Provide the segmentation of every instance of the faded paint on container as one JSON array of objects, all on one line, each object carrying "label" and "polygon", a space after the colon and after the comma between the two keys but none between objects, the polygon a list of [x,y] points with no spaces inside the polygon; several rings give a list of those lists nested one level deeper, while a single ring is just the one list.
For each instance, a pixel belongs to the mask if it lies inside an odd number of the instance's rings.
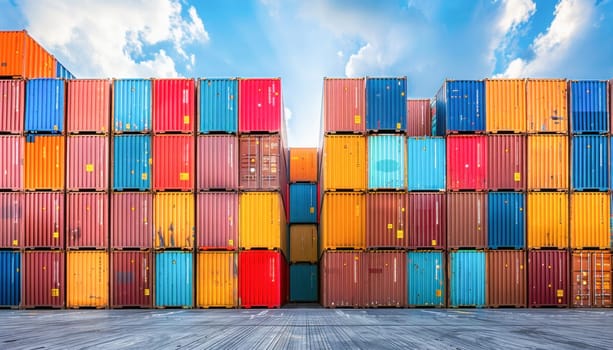
[{"label": "faded paint on container", "polygon": [[51,77],[55,77],[56,71],[56,65],[54,57],[48,52],[29,35],[24,29],[23,31],[0,31],[0,76],[28,78]]},{"label": "faded paint on container", "polygon": [[239,93],[239,132],[243,133],[262,132],[262,131],[283,133],[284,129],[283,110],[280,78],[273,78],[269,79],[239,79],[238,85]]},{"label": "faded paint on container", "polygon": [[194,186],[195,162],[194,138],[192,136],[176,135],[155,135],[153,138],[153,190],[177,190],[185,191],[192,190]]},{"label": "faded paint on container", "polygon": [[478,131],[485,131],[486,124],[485,91],[484,81],[468,80],[446,80],[435,96],[436,106],[436,113],[432,121],[432,134],[436,136],[443,136],[447,134],[455,132]]},{"label": "faded paint on container", "polygon": [[272,249],[273,248],[279,249],[286,254],[287,250],[287,229],[285,212],[281,195],[276,192],[250,192],[248,193],[241,193],[239,197],[239,241],[241,249],[264,248]]},{"label": "faded paint on container", "polygon": [[[107,193],[81,192],[79,193],[67,193],[67,213],[66,220],[67,232],[66,245],[67,249],[76,248],[81,248],[108,249],[109,215],[109,198]],[[126,218],[119,218],[121,220]]]},{"label": "faded paint on container", "polygon": [[287,302],[288,294],[289,273],[287,263],[284,256],[280,252],[272,251],[257,251],[242,251],[238,253],[239,265],[239,298],[238,303],[240,307],[245,308],[258,307],[279,308]]},{"label": "faded paint on container", "polygon": [[321,169],[322,175],[320,179],[324,191],[334,189],[348,189],[365,190],[367,186],[367,164],[366,137],[362,136],[324,136],[323,151],[321,163]]},{"label": "faded paint on container", "polygon": [[488,187],[487,179],[488,159],[488,148],[486,136],[449,136],[446,141],[447,186],[448,190],[486,190]]},{"label": "faded paint on container", "polygon": [[132,307],[151,308],[153,297],[152,292],[153,278],[152,280],[153,266],[152,254],[148,251],[111,251],[111,258],[110,287],[111,307],[115,308]]},{"label": "faded paint on container", "polygon": [[525,193],[497,192],[490,192],[488,195],[488,249],[524,249],[525,247],[526,214]]},{"label": "faded paint on container", "polygon": [[432,112],[430,106],[430,99],[407,99],[407,136],[412,137],[424,137],[431,136],[432,132],[431,124],[432,122]]},{"label": "faded paint on container", "polygon": [[[49,190],[64,190],[65,162],[65,137],[52,135],[45,136],[31,135],[26,136],[25,151],[25,174],[24,187],[28,190],[44,189]],[[46,176],[39,176],[44,173]]]},{"label": "faded paint on container", "polygon": [[407,170],[408,190],[413,191],[429,190],[434,191],[438,190],[442,191],[446,189],[446,142],[444,138],[409,138],[407,140],[408,166]]},{"label": "faded paint on container", "polygon": [[80,79],[66,81],[67,99],[66,117],[67,129],[69,133],[91,132],[102,133],[107,133],[110,127],[111,107],[111,81],[107,79]]},{"label": "faded paint on container", "polygon": [[20,306],[21,302],[21,253],[17,251],[0,251],[0,306],[3,307],[7,306],[12,307]]},{"label": "faded paint on container", "polygon": [[67,182],[66,189],[70,191],[87,189],[86,190],[108,191],[109,182],[109,138],[105,136],[76,135],[67,137],[67,166],[66,170]]},{"label": "faded paint on container", "polygon": [[289,297],[289,302],[317,302],[318,300],[319,283],[318,272],[318,265],[314,264],[295,264],[289,266],[289,276],[290,280]]},{"label": "faded paint on container", "polygon": [[239,166],[238,162],[239,154],[239,147],[238,138],[233,135],[207,135],[197,137],[197,190],[204,190],[218,189],[231,190],[237,190],[239,185]]},{"label": "faded paint on container", "polygon": [[183,132],[192,133],[194,130],[194,126],[196,118],[195,105],[195,81],[192,79],[152,79],[152,114],[153,130],[155,133],[172,132]]},{"label": "faded paint on container", "polygon": [[526,79],[485,79],[485,102],[487,119],[486,120],[486,131],[491,132],[511,132],[522,133],[526,132]]},{"label": "faded paint on container", "polygon": [[244,190],[255,190],[259,191],[266,190],[277,190],[285,193],[287,185],[287,174],[286,151],[282,142],[282,138],[278,135],[244,135],[239,138],[239,150],[240,154],[239,163],[240,168],[239,179],[239,189]]},{"label": "faded paint on container", "polygon": [[447,223],[447,199],[445,193],[408,193],[408,227],[409,247],[415,249],[446,249]]},{"label": "faded paint on container", "polygon": [[542,132],[567,134],[568,128],[567,91],[567,83],[565,79],[527,79],[526,89],[527,129],[527,133],[542,133]]},{"label": "faded paint on container", "polygon": [[218,307],[232,308],[238,306],[238,254],[234,252],[225,252],[212,251],[208,252],[199,252],[197,255],[197,265],[196,269],[197,277],[196,283],[197,291],[196,306],[201,308]]},{"label": "faded paint on container", "polygon": [[0,132],[7,132],[15,134],[19,134],[23,132],[24,127],[25,91],[25,80],[0,80]]},{"label": "faded paint on container", "polygon": [[23,243],[23,237],[25,226],[25,211],[24,194],[19,192],[0,192],[0,248],[6,248],[17,249],[22,247]]},{"label": "faded paint on container", "polygon": [[525,136],[521,135],[488,135],[487,140],[488,164],[487,183],[490,190],[506,190],[523,191],[526,187],[526,153],[527,141]]},{"label": "faded paint on container", "polygon": [[36,192],[25,194],[25,225],[24,248],[55,248],[64,249],[64,193],[60,192]]},{"label": "faded paint on container", "polygon": [[540,193],[534,192],[527,194],[527,243],[529,249],[550,248],[567,248],[569,243],[569,198],[568,193]]},{"label": "faded paint on container", "polygon": [[481,307],[485,306],[486,301],[485,296],[486,282],[485,284],[486,272],[486,263],[485,252],[472,250],[462,250],[449,252],[449,307],[464,307],[468,306]]},{"label": "faded paint on container", "polygon": [[406,143],[405,136],[387,135],[379,135],[375,136],[368,136],[367,142],[368,144],[368,189],[402,189],[406,188],[406,158]]},{"label": "faded paint on container", "polygon": [[7,136],[1,135],[0,138],[0,189],[15,190],[19,190],[23,189],[24,181],[24,149],[25,137],[15,135]]},{"label": "faded paint on container", "polygon": [[487,216],[488,212],[487,193],[482,192],[480,193],[462,192],[464,193],[448,193],[447,198],[447,248],[486,248],[488,235],[488,221]]},{"label": "faded paint on container", "polygon": [[367,130],[385,131],[383,130],[406,132],[406,111],[407,77],[391,78],[376,78],[368,77],[366,80],[366,120]]},{"label": "faded paint on container", "polygon": [[320,217],[321,223],[321,246],[322,250],[343,248],[366,249],[366,197],[363,193],[339,192],[334,193],[326,193],[323,199],[322,212]]},{"label": "faded paint on container", "polygon": [[147,132],[151,131],[152,115],[152,83],[150,79],[118,79],[113,81],[113,132]]},{"label": "faded paint on container", "polygon": [[144,193],[116,192],[111,194],[111,248],[115,249],[132,248],[137,248],[148,249],[152,248],[152,243],[154,231],[153,220],[153,197],[151,193]]},{"label": "faded paint on container", "polygon": [[289,185],[289,203],[290,223],[317,223],[318,215],[319,213],[317,204],[318,196],[318,191],[317,184],[303,183],[295,183]]},{"label": "faded paint on container", "polygon": [[33,79],[27,81],[26,85],[25,124],[25,132],[43,132],[62,133],[64,129],[65,88],[65,81],[60,79]]},{"label": "faded paint on container", "polygon": [[592,81],[587,80],[583,81],[569,81],[569,106],[571,117],[571,133],[599,133],[604,134],[609,132],[609,125],[610,119],[607,101],[608,97],[608,81]]},{"label": "faded paint on container", "polygon": [[173,248],[194,249],[195,224],[194,217],[194,195],[190,193],[183,193],[161,192],[154,195],[154,219],[155,231],[154,248],[159,249]]},{"label": "faded paint on container", "polygon": [[572,270],[571,269],[572,299],[571,306],[576,307],[610,307],[613,305],[612,286],[611,253],[607,251],[574,251],[571,258]]},{"label": "faded paint on container", "polygon": [[368,297],[366,305],[372,307],[405,307],[407,303],[407,256],[405,252],[401,251],[370,251],[365,253],[367,264],[366,270],[368,285]]},{"label": "faded paint on container", "polygon": [[238,247],[238,230],[239,216],[238,218],[239,196],[237,192],[206,192],[196,194],[197,198],[197,226],[196,230],[197,234],[197,247],[202,250],[211,249],[221,249],[236,250]]},{"label": "faded paint on container", "polygon": [[409,251],[407,257],[408,305],[412,307],[417,306],[425,306],[444,307],[446,304],[446,271],[445,254],[441,251]]},{"label": "faded paint on container", "polygon": [[487,305],[491,307],[503,307],[507,306],[520,307],[525,307],[527,303],[527,277],[526,255],[525,251],[513,250],[491,250],[486,252],[486,266],[487,274],[486,278],[487,288],[487,293],[486,297]]},{"label": "faded paint on container", "polygon": [[75,79],[75,76],[65,67],[58,61],[56,59],[56,72],[55,76],[56,78],[69,79]]},{"label": "faded paint on container", "polygon": [[147,190],[151,189],[151,165],[152,161],[151,146],[151,137],[147,135],[119,135],[113,137],[113,147],[114,151],[112,164],[113,172],[113,190],[121,191],[126,190]]},{"label": "faded paint on container", "polygon": [[571,229],[570,234],[570,248],[575,249],[606,249],[610,248],[610,227],[609,223],[610,203],[609,194],[605,192],[595,193],[576,193],[571,193],[570,200]]},{"label": "faded paint on container", "polygon": [[290,225],[289,230],[289,234],[290,246],[289,251],[290,263],[311,263],[316,264],[318,261],[318,225],[302,224],[298,224],[296,225]]},{"label": "faded paint on container", "polygon": [[568,189],[569,183],[569,142],[567,137],[555,135],[529,135],[528,140],[527,165],[528,182],[527,185],[529,190],[556,189]]},{"label": "faded paint on container", "polygon": [[109,256],[107,251],[73,251],[67,253],[67,300],[66,304],[68,308],[89,307],[104,308],[108,306],[108,288],[109,290],[108,275]]},{"label": "faded paint on container", "polygon": [[367,275],[363,272],[367,265],[366,257],[364,252],[356,251],[324,251],[320,264],[321,268],[321,302],[323,306],[328,308],[343,307],[365,307],[368,296],[368,284]]},{"label": "faded paint on container", "polygon": [[289,163],[289,183],[304,182],[312,182],[314,183],[318,181],[318,152],[317,148],[289,148],[289,154],[290,158]]},{"label": "faded paint on container", "polygon": [[199,133],[220,132],[236,133],[238,129],[238,80],[231,78],[229,79],[200,79],[198,82],[199,87],[198,92],[199,99],[198,103],[199,107],[199,125],[198,129]]},{"label": "faded paint on container", "polygon": [[363,133],[366,129],[366,105],[365,82],[365,78],[324,78],[323,95],[323,130],[325,134],[340,132],[346,132]]},{"label": "faded paint on container", "polygon": [[590,191],[607,191],[609,188],[609,154],[608,143],[608,136],[584,135],[579,136],[573,136],[571,140],[572,144],[572,151],[571,155],[572,161],[572,186],[573,190],[581,191],[585,190]]},{"label": "faded paint on container", "polygon": [[193,256],[192,252],[186,252],[169,251],[167,252],[155,253],[155,307],[176,307],[191,308],[193,305],[193,291],[194,287],[193,280]]},{"label": "faded paint on container", "polygon": [[407,194],[396,192],[379,192],[366,194],[366,248],[408,248],[410,237],[408,230],[408,225]]},{"label": "faded paint on container", "polygon": [[533,250],[528,252],[528,284],[529,296],[528,305],[531,307],[556,306],[564,307],[568,306],[568,253],[564,250],[547,250],[539,251]]},{"label": "faded paint on container", "polygon": [[23,304],[25,308],[40,307],[62,308],[65,304],[66,287],[65,268],[65,252],[57,250],[55,251],[28,251],[23,252]]}]

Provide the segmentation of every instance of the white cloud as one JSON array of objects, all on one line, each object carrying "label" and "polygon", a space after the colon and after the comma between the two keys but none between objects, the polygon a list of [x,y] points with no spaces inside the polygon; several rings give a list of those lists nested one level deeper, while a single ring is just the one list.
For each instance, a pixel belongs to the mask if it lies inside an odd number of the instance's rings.
[{"label": "white cloud", "polygon": [[502,0],[502,9],[495,25],[495,29],[492,35],[489,55],[489,59],[493,62],[495,61],[495,53],[496,51],[505,53],[509,47],[510,43],[518,33],[520,26],[528,21],[533,16],[536,11],[536,4],[531,0]]},{"label": "white cloud", "polygon": [[292,112],[288,107],[284,107],[284,117],[286,121],[288,121],[292,119]]}]

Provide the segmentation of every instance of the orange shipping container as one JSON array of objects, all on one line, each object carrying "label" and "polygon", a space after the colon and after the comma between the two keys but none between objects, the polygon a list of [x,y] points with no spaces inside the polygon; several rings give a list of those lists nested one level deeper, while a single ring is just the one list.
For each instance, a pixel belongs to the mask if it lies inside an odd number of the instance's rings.
[{"label": "orange shipping container", "polygon": [[364,193],[338,192],[335,193],[325,193],[323,201],[323,205],[321,213],[321,244],[322,250],[342,248],[366,249],[366,199]]},{"label": "orange shipping container", "polygon": [[575,251],[572,255],[572,262],[571,278],[572,290],[572,306],[577,307],[610,307],[613,305],[611,253],[607,251]]},{"label": "orange shipping container", "polygon": [[568,130],[567,91],[567,82],[563,79],[528,79],[526,85],[527,133],[553,132],[566,134]]},{"label": "orange shipping container", "polygon": [[568,189],[569,185],[569,156],[568,137],[556,135],[532,135],[528,137],[528,155],[527,160],[528,190],[557,189]]},{"label": "orange shipping container", "polygon": [[523,79],[485,79],[485,85],[486,107],[486,132],[496,132],[507,131],[521,133],[526,132],[526,81]]},{"label": "orange shipping container", "polygon": [[290,263],[317,263],[318,259],[317,225],[309,224],[300,224],[296,225],[291,225],[289,230],[290,242],[290,246],[289,250],[290,254]]},{"label": "orange shipping container", "polygon": [[28,78],[54,78],[56,74],[56,59],[39,44],[25,31],[0,31],[0,76]]},{"label": "orange shipping container", "polygon": [[25,189],[30,190],[42,189],[53,190],[64,190],[65,160],[65,137],[52,135],[42,136],[29,135],[26,137],[25,156]]},{"label": "orange shipping container", "polygon": [[108,269],[109,259],[108,252],[104,251],[73,251],[67,253],[67,307],[71,308],[84,307],[106,308],[108,304]]},{"label": "orange shipping container", "polygon": [[573,249],[609,249],[610,245],[610,201],[608,193],[604,192],[590,193],[578,193],[576,192],[571,194],[570,200],[571,208],[570,219],[571,223],[570,240],[570,247]]},{"label": "orange shipping container", "polygon": [[241,249],[264,248],[273,249],[280,249],[286,253],[287,230],[286,219],[281,194],[277,192],[249,192],[247,193],[241,193],[239,199],[239,246]]},{"label": "orange shipping container", "polygon": [[154,199],[154,222],[155,234],[154,248],[158,249],[173,248],[192,249],[194,240],[195,229],[194,214],[194,196],[190,193],[176,193],[168,192],[164,193],[160,192],[155,194]]},{"label": "orange shipping container", "polygon": [[337,189],[350,189],[365,190],[367,185],[366,150],[366,137],[362,136],[325,136],[324,139],[321,166],[322,177],[320,178],[324,190]]},{"label": "orange shipping container", "polygon": [[548,248],[568,248],[568,242],[569,210],[568,212],[569,197],[567,193],[547,192],[534,192],[527,195],[527,240],[529,249]]},{"label": "orange shipping container", "polygon": [[317,162],[317,148],[291,148],[289,152],[290,154],[290,183],[301,182],[317,182],[318,169]]},{"label": "orange shipping container", "polygon": [[228,251],[211,251],[198,253],[197,262],[197,279],[196,283],[197,289],[197,307],[205,308],[214,307],[221,307],[232,308],[237,306],[238,284],[237,253]]}]

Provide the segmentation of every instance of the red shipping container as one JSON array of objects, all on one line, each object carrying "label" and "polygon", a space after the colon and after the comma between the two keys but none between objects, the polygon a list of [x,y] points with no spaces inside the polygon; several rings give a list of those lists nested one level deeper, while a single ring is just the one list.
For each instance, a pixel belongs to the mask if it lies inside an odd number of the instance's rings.
[{"label": "red shipping container", "polygon": [[24,126],[24,114],[25,80],[0,80],[0,132],[18,134],[23,132]]},{"label": "red shipping container", "polygon": [[446,249],[447,221],[447,202],[445,193],[417,193],[413,192],[408,194],[408,227],[409,247],[415,249]]},{"label": "red shipping container", "polygon": [[526,255],[524,250],[491,250],[486,252],[486,302],[488,306],[499,307],[504,306],[525,307],[527,299],[526,294]]},{"label": "red shipping container", "polygon": [[367,266],[365,253],[360,251],[325,251],[320,261],[321,267],[321,302],[324,307],[363,307],[367,306],[368,292],[368,285],[367,274],[364,273],[364,267]]},{"label": "red shipping container", "polygon": [[0,192],[0,248],[10,248],[14,249],[21,248],[23,244],[24,221],[24,194],[17,192]]},{"label": "red shipping container", "polygon": [[195,113],[195,81],[192,79],[152,79],[152,107],[153,129],[154,133],[175,132],[191,133],[194,131]]},{"label": "red shipping container", "polygon": [[238,210],[239,196],[237,192],[205,192],[197,194],[197,245],[201,250],[214,249],[219,249],[236,250],[238,247]]},{"label": "red shipping container", "polygon": [[66,105],[66,121],[68,133],[80,133],[84,132],[93,133],[107,133],[110,127],[111,89],[111,81],[108,79],[76,79],[67,81],[66,92],[67,96]]},{"label": "red shipping container", "polygon": [[407,306],[407,254],[403,251],[370,251],[366,253],[367,267],[368,294],[367,306],[376,307],[403,307]]},{"label": "red shipping container", "polygon": [[105,136],[80,135],[67,137],[67,190],[71,191],[82,190],[91,190],[104,191],[108,190],[109,182],[109,138]]},{"label": "red shipping container", "polygon": [[447,185],[449,190],[487,190],[487,143],[486,136],[454,136],[447,137],[447,151],[446,155],[447,165]]},{"label": "red shipping container", "polygon": [[220,189],[227,190],[238,190],[239,175],[238,164],[239,151],[238,142],[238,137],[231,135],[206,135],[197,137],[197,189],[202,190]]},{"label": "red shipping container", "polygon": [[239,189],[244,190],[264,191],[277,190],[283,192],[283,198],[286,198],[285,194],[287,190],[287,175],[285,151],[281,138],[277,135],[266,135],[252,136],[242,135],[239,140],[240,164],[239,183]]},{"label": "red shipping container", "polygon": [[19,190],[23,189],[24,173],[24,144],[25,140],[23,136],[10,135],[12,136],[0,136],[0,189],[11,190]]},{"label": "red shipping container", "polygon": [[571,273],[572,293],[572,306],[577,307],[611,307],[613,304],[613,288],[612,284],[613,280],[612,260],[611,253],[603,250],[599,251],[591,251],[583,250],[572,252],[572,269]]},{"label": "red shipping container", "polygon": [[568,307],[568,255],[567,251],[561,250],[545,250],[539,251],[533,250],[528,252],[528,262],[529,272],[528,276],[529,282],[529,307],[553,306]]},{"label": "red shipping container", "polygon": [[154,135],[153,140],[153,190],[173,190],[188,191],[193,189],[194,183],[194,140],[193,136],[177,135]]},{"label": "red shipping container", "polygon": [[281,90],[281,80],[277,78],[270,79],[239,79],[239,133],[265,132],[284,133],[283,109]]},{"label": "red shipping container", "polygon": [[239,271],[238,275],[239,281],[239,305],[244,308],[258,307],[277,308],[282,306],[287,302],[288,296],[289,269],[285,258],[282,253],[277,251],[259,250],[239,251]]},{"label": "red shipping container", "polygon": [[340,132],[345,132],[364,133],[366,129],[365,108],[365,79],[361,78],[325,78],[323,90],[323,128],[325,134]]},{"label": "red shipping container", "polygon": [[412,137],[427,136],[431,136],[431,120],[432,114],[430,106],[430,99],[409,99],[407,102],[407,136]]},{"label": "red shipping container", "polygon": [[153,198],[151,193],[133,192],[116,192],[111,195],[111,249],[135,248],[148,249],[152,248],[153,228]]},{"label": "red shipping container", "polygon": [[525,136],[521,135],[489,135],[487,138],[488,168],[487,173],[488,177],[487,182],[490,190],[510,190],[521,191],[526,189],[526,153],[527,141]]},{"label": "red shipping container", "polygon": [[59,251],[25,251],[23,257],[23,280],[22,284],[23,296],[23,304],[25,308],[42,307],[62,308],[65,304],[66,285],[65,274],[65,255],[64,251]]},{"label": "red shipping container", "polygon": [[24,247],[29,248],[64,248],[64,193],[60,192],[34,192],[25,194],[25,228]]},{"label": "red shipping container", "polygon": [[407,194],[398,192],[380,192],[376,193],[368,193],[366,196],[366,242],[367,248],[408,248],[409,244],[407,209]]},{"label": "red shipping container", "polygon": [[462,192],[460,193],[448,193],[447,198],[447,225],[448,229],[447,238],[447,246],[449,249],[472,248],[486,248],[487,244],[488,215],[487,200],[487,193]]},{"label": "red shipping container", "polygon": [[107,193],[95,192],[67,193],[67,211],[66,222],[68,233],[66,243],[67,249],[76,248],[108,249],[108,237],[109,199]]},{"label": "red shipping container", "polygon": [[153,257],[149,251],[113,251],[111,254],[111,269],[110,282],[111,308],[134,307],[149,308],[153,305],[152,287]]}]

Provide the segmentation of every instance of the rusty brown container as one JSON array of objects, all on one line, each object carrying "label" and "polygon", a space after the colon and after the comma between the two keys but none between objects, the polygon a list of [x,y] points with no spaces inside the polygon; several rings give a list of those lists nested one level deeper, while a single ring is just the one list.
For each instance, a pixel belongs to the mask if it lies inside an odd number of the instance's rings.
[{"label": "rusty brown container", "polygon": [[69,191],[86,190],[107,191],[109,184],[109,138],[105,136],[81,135],[67,137],[67,166],[66,170],[67,182],[66,189]]},{"label": "rusty brown container", "polygon": [[197,213],[196,217],[197,221],[197,225],[196,229],[197,235],[197,245],[200,250],[219,249],[234,250],[238,249],[238,209],[239,195],[235,192],[203,192],[197,194]]},{"label": "rusty brown container", "polygon": [[526,307],[527,300],[526,275],[527,277],[526,255],[525,251],[519,250],[491,250],[486,252],[486,305],[492,307]]},{"label": "rusty brown container", "polygon": [[317,148],[291,148],[289,151],[290,158],[289,165],[289,179],[290,183],[303,182],[317,182],[318,170],[318,159]]},{"label": "rusty brown container", "polygon": [[81,192],[79,193],[70,193],[66,194],[67,200],[67,213],[66,220],[67,232],[66,245],[67,249],[79,249],[83,248],[94,249],[108,249],[109,203],[109,198],[107,193],[97,192]]},{"label": "rusty brown container", "polygon": [[0,132],[5,133],[19,134],[23,132],[24,124],[24,116],[25,80],[0,80]]},{"label": "rusty brown container", "polygon": [[339,307],[362,307],[366,306],[368,291],[368,283],[364,269],[367,265],[365,253],[360,251],[328,251],[323,254],[320,262],[321,266],[321,302],[324,307],[332,308]]},{"label": "rusty brown container", "polygon": [[365,117],[366,111],[365,82],[365,78],[324,78],[323,97],[323,121],[322,125],[324,134],[341,132],[365,133],[366,121]]},{"label": "rusty brown container", "polygon": [[529,295],[528,306],[531,307],[555,306],[560,307],[568,307],[568,253],[564,250],[533,250],[528,252],[528,285]]},{"label": "rusty brown container", "polygon": [[407,304],[407,254],[403,251],[370,251],[365,253],[367,262],[366,275],[366,279],[368,282],[368,297],[366,305],[370,307],[405,307]]},{"label": "rusty brown container", "polygon": [[0,136],[0,189],[5,190],[19,190],[23,189],[24,179],[24,144],[25,138],[22,136],[13,135],[7,136]]},{"label": "rusty brown container", "polygon": [[487,193],[483,192],[460,192],[458,193],[448,193],[447,198],[447,244],[448,248],[486,248],[487,242]]},{"label": "rusty brown container", "polygon": [[239,163],[240,168],[239,177],[239,188],[242,190],[262,191],[279,190],[285,193],[287,180],[287,172],[285,150],[279,135],[242,135],[239,140],[239,150],[240,154]]},{"label": "rusty brown container", "polygon": [[426,136],[431,136],[431,120],[432,114],[430,106],[430,99],[409,99],[407,102],[407,136],[411,137]]},{"label": "rusty brown container", "polygon": [[317,230],[318,226],[313,224],[295,224],[290,225],[289,232],[290,250],[289,254],[290,258],[290,263],[309,263],[316,264],[318,261],[318,234]]},{"label": "rusty brown container", "polygon": [[580,250],[572,252],[571,271],[572,299],[571,303],[573,307],[609,307],[613,306],[611,253],[608,251],[593,251]]},{"label": "rusty brown container", "polygon": [[421,193],[414,192],[408,194],[408,225],[409,247],[416,249],[446,249],[447,224],[447,198],[445,193],[434,192],[432,193],[425,192]]},{"label": "rusty brown container", "polygon": [[24,217],[25,207],[24,200],[24,194],[19,192],[0,192],[0,248],[9,248],[14,249],[21,248],[23,244],[23,235],[25,224]]},{"label": "rusty brown container", "polygon": [[23,304],[25,308],[42,307],[62,308],[65,304],[66,287],[65,272],[65,253],[62,251],[25,251],[23,257]]},{"label": "rusty brown container", "polygon": [[198,190],[211,190],[215,189],[232,190],[237,190],[239,174],[238,165],[239,150],[238,143],[238,137],[234,135],[206,135],[197,137],[197,183],[196,185]]},{"label": "rusty brown container", "polygon": [[111,195],[111,248],[115,249],[132,248],[151,249],[153,242],[153,197],[151,193],[133,192],[116,192]]},{"label": "rusty brown container", "polygon": [[[28,135],[26,138],[25,151],[25,175],[24,188],[28,190],[64,190],[65,160],[65,137],[56,135],[47,135],[43,136],[35,135]],[[45,173],[45,177],[40,175]]]},{"label": "rusty brown container", "polygon": [[366,244],[367,248],[408,248],[409,244],[407,207],[407,194],[398,192],[375,192],[366,194]]},{"label": "rusty brown container", "polygon": [[151,308],[153,299],[152,288],[153,282],[152,278],[153,266],[152,254],[148,251],[113,251],[111,254],[111,266],[110,285],[111,307],[115,308],[132,307]]},{"label": "rusty brown container", "polygon": [[25,194],[25,227],[24,248],[55,248],[60,249],[64,248],[64,193],[60,192],[34,192]]},{"label": "rusty brown container", "polygon": [[487,171],[489,189],[498,191],[503,190],[508,190],[521,191],[526,189],[526,137],[522,135],[490,135],[487,137],[488,145],[488,173]]},{"label": "rusty brown container", "polygon": [[72,80],[67,80],[66,91],[66,121],[68,133],[107,133],[110,127],[111,87],[111,81],[107,79],[76,79]]}]

